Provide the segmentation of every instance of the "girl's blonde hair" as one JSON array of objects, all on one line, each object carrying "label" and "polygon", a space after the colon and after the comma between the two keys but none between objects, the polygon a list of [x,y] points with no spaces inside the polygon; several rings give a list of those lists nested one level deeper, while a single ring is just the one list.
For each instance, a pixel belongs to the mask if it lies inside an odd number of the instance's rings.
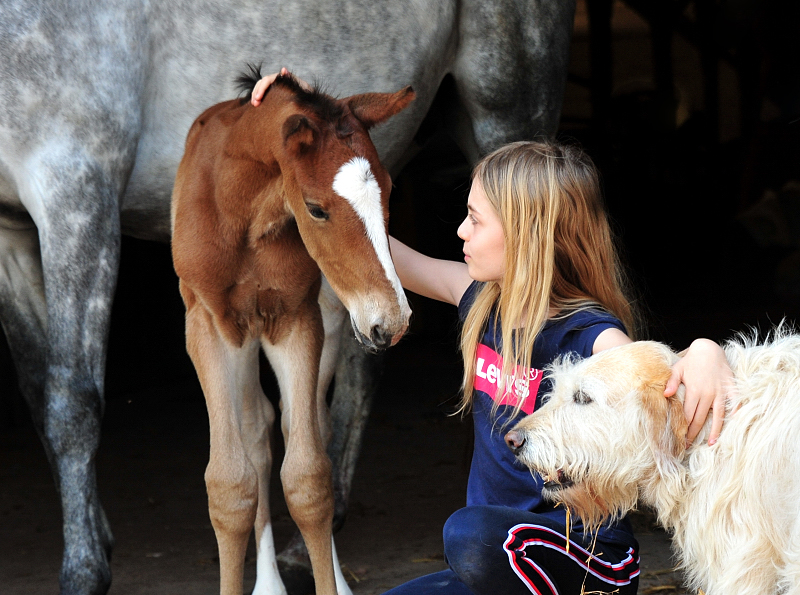
[{"label": "girl's blonde hair", "polygon": [[[461,347],[465,363],[461,411],[466,412],[471,406],[476,365],[476,350],[494,309],[500,322],[503,365],[501,379],[511,379],[516,368],[528,370],[535,340],[548,318],[564,317],[579,310],[597,309],[609,312],[622,321],[631,337],[637,332],[634,310],[626,295],[627,283],[619,261],[602,199],[597,171],[589,157],[579,147],[545,142],[516,142],[500,148],[483,158],[473,170],[473,183],[479,183],[502,223],[505,243],[505,266],[501,282],[487,281],[479,290],[465,320],[461,338]],[[507,389],[499,382],[499,394]]]}]

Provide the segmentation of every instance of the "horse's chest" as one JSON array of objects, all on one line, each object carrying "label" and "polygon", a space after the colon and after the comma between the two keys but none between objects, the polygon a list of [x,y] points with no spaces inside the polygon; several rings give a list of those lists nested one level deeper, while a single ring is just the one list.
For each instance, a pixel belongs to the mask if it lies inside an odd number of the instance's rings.
[{"label": "horse's chest", "polygon": [[235,326],[238,334],[257,336],[266,335],[269,340],[276,340],[301,316],[305,316],[310,308],[316,308],[321,276],[318,266],[311,258],[301,242],[266,242],[261,245],[249,248],[241,253],[233,282],[223,288],[224,311],[222,316],[226,323]]}]

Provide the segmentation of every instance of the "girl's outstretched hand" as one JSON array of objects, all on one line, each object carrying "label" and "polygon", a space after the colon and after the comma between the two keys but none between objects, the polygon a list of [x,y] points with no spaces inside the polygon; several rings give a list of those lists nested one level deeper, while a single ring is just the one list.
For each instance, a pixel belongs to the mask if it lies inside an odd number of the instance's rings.
[{"label": "girl's outstretched hand", "polygon": [[727,398],[734,389],[733,374],[722,349],[718,344],[707,339],[696,339],[683,354],[682,358],[674,365],[664,393],[665,397],[673,396],[681,383],[687,388],[684,404],[684,412],[689,423],[687,434],[687,443],[691,444],[706,421],[709,411],[713,409],[712,425],[708,441],[709,446],[717,442],[723,423]]},{"label": "girl's outstretched hand", "polygon": [[[251,104],[254,106],[259,106],[268,88],[278,77],[287,75],[289,72],[287,68],[283,67],[280,72],[267,75],[260,79],[255,85],[251,94]],[[311,91],[311,86],[305,81],[295,76],[295,78],[302,88],[308,91]]]}]

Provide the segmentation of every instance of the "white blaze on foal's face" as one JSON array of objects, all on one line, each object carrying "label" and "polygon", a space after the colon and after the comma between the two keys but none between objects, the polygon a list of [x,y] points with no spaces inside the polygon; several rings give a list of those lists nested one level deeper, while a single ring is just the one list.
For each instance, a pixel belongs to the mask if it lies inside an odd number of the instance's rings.
[{"label": "white blaze on foal's face", "polygon": [[362,157],[355,157],[340,167],[333,181],[333,191],[348,201],[364,224],[367,235],[384,270],[386,277],[395,291],[403,316],[410,317],[410,310],[399,279],[395,271],[389,248],[388,239],[385,228],[381,198],[381,189],[371,169],[369,161]]}]

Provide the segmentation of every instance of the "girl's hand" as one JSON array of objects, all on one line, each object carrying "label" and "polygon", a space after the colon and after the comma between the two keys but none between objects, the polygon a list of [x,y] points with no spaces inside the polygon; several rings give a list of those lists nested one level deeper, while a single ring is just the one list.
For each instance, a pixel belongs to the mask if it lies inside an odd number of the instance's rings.
[{"label": "girl's hand", "polygon": [[263,77],[255,85],[251,94],[251,103],[254,107],[260,105],[261,101],[270,85],[276,80],[278,76],[282,76],[288,74],[288,71],[285,67],[281,69],[279,73],[274,73]]},{"label": "girl's hand", "polygon": [[665,397],[673,396],[682,382],[686,387],[686,394],[684,404],[684,412],[689,425],[686,438],[688,445],[692,443],[707,419],[709,410],[713,409],[712,425],[708,441],[709,446],[717,442],[723,423],[727,398],[734,389],[733,374],[722,349],[717,343],[706,339],[696,339],[682,355],[681,359],[673,366],[672,373],[664,392]]},{"label": "girl's hand", "polygon": [[[280,76],[284,76],[289,74],[289,71],[285,67],[281,69],[279,73],[274,73],[263,77],[255,85],[251,94],[251,104],[254,106],[259,106],[269,86]],[[313,88],[305,81],[295,76],[295,78],[302,88],[310,92]]]}]

